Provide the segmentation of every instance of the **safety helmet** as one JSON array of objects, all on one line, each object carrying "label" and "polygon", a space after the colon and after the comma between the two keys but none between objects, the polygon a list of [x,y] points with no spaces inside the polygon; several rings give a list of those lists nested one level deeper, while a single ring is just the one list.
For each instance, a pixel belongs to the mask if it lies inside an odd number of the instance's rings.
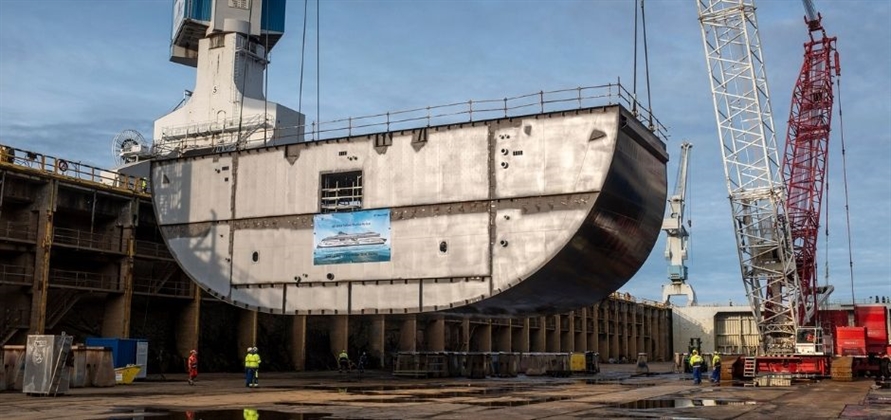
[{"label": "safety helmet", "polygon": [[246,351],[246,352],[250,352],[254,349],[252,347],[248,347]]},{"label": "safety helmet", "polygon": [[197,351],[193,349],[191,351],[190,349],[190,354],[197,354]]},{"label": "safety helmet", "polygon": [[696,355],[698,354],[698,350],[695,350],[695,348],[692,352],[692,354]]}]

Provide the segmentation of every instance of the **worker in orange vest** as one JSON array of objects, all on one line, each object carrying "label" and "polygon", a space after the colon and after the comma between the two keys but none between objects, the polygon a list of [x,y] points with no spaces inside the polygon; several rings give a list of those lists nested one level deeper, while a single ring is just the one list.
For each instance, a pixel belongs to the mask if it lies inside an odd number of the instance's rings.
[{"label": "worker in orange vest", "polygon": [[189,385],[194,385],[194,381],[198,374],[198,362],[197,351],[193,349],[190,351],[190,355],[187,362],[189,379],[188,380]]}]

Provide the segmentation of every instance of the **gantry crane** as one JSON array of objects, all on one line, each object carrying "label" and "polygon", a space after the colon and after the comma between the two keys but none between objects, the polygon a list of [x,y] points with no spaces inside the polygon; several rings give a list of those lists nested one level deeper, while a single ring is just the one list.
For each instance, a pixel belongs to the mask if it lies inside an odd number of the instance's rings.
[{"label": "gantry crane", "polygon": [[688,244],[689,232],[685,226],[686,194],[687,187],[689,154],[692,147],[691,143],[684,141],[681,145],[681,154],[679,159],[677,176],[674,193],[668,199],[670,215],[663,220],[662,229],[667,234],[665,256],[669,262],[668,273],[669,284],[663,285],[663,302],[668,304],[671,296],[687,296],[687,306],[696,305],[696,296],[692,286],[686,283],[688,270],[685,262],[688,256]]},{"label": "gantry crane", "polygon": [[753,0],[697,0],[701,28],[720,140],[741,272],[748,299],[753,311],[756,325],[762,339],[762,350],[767,353],[786,354],[794,352],[795,336],[799,319],[796,313],[803,299],[795,263],[790,232],[786,225],[785,205],[785,187],[782,182],[767,80]]}]

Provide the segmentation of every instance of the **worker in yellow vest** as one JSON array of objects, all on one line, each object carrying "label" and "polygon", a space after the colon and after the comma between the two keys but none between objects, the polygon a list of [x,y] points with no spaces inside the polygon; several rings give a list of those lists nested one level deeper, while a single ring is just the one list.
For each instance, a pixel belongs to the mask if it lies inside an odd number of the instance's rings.
[{"label": "worker in yellow vest", "polygon": [[713,368],[712,373],[710,378],[712,383],[719,383],[720,379],[721,358],[718,352],[715,352],[712,359],[712,364]]},{"label": "worker in yellow vest", "polygon": [[342,373],[345,369],[348,373],[351,369],[351,365],[348,354],[345,349],[338,355],[338,359],[339,371]]},{"label": "worker in yellow vest", "polygon": [[690,358],[689,362],[691,366],[693,373],[694,385],[698,385],[701,384],[701,369],[703,361],[703,358],[699,355],[698,351],[694,349]]},{"label": "worker in yellow vest", "polygon": [[258,371],[261,360],[256,347],[248,347],[245,359],[246,387],[258,387]]}]

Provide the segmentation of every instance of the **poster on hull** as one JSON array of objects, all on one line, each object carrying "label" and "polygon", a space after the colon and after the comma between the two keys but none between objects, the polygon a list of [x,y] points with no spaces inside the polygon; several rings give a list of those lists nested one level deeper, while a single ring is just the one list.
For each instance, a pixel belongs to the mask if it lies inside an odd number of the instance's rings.
[{"label": "poster on hull", "polygon": [[313,265],[319,265],[360,263],[375,262],[388,262],[391,258],[390,225],[390,209],[337,213],[318,214],[314,216],[313,236],[314,234]]}]

